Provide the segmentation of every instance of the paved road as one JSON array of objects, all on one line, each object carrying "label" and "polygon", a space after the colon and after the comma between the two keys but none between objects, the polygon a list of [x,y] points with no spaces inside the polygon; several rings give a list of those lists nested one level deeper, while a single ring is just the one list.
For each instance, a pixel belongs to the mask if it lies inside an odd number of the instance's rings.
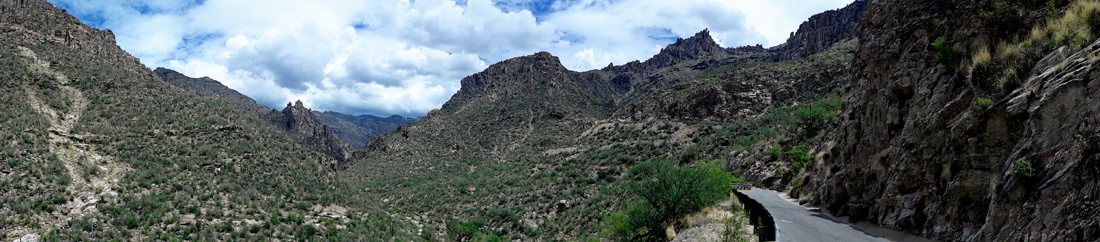
[{"label": "paved road", "polygon": [[779,197],[777,192],[754,188],[750,190],[742,190],[741,192],[760,203],[773,215],[778,231],[778,241],[832,241],[845,242],[868,241],[891,241],[890,239],[870,234],[858,229],[845,221],[840,220],[818,211],[813,211]]}]

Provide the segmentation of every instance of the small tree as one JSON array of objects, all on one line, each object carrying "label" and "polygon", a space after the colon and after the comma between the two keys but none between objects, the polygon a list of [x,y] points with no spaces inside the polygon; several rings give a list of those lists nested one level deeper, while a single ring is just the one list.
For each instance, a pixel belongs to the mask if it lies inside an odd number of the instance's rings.
[{"label": "small tree", "polygon": [[607,217],[608,221],[603,228],[621,240],[632,240],[657,241],[665,239],[663,229],[679,218],[697,211],[727,197],[734,179],[732,175],[712,165],[706,164],[682,167],[676,167],[667,162],[651,161],[637,165],[631,169],[631,176],[635,179],[635,183],[630,183],[627,188],[637,199],[628,205],[625,212]]}]

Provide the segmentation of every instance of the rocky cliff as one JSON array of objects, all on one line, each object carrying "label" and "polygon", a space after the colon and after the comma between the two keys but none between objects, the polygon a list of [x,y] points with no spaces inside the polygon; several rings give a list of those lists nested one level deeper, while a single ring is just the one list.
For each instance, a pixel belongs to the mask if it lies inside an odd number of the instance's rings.
[{"label": "rocky cliff", "polygon": [[597,74],[609,78],[614,86],[625,92],[615,97],[616,105],[623,105],[645,95],[648,91],[690,79],[702,73],[705,69],[715,68],[733,63],[751,63],[771,59],[772,54],[759,45],[733,48],[723,48],[718,45],[709,34],[709,30],[704,30],[686,39],[679,39],[674,43],[667,46],[654,56],[644,61],[634,61],[618,66],[610,65],[599,70],[592,70],[587,73]]},{"label": "rocky cliff", "polygon": [[[611,115],[617,109],[649,91],[694,77],[713,67],[731,63],[748,63],[770,59],[766,50],[753,47],[721,48],[715,42],[705,29],[690,38],[679,40],[648,60],[583,72],[576,72],[565,69],[557,58],[546,52],[507,60],[490,66],[485,70],[467,77],[461,81],[462,87],[440,110],[431,112],[423,121],[397,132],[403,140],[414,130],[431,127],[431,131],[416,131],[424,133],[415,137],[443,134],[433,138],[432,142],[451,140],[445,137],[461,137],[469,141],[448,144],[446,149],[428,149],[433,153],[443,150],[461,151],[478,146],[476,153],[488,152],[496,155],[536,152],[540,147],[557,146],[571,134],[569,130],[582,130]],[[395,145],[416,149],[423,149],[429,146],[402,144],[393,140],[399,137],[392,133],[374,139],[358,152],[361,157],[373,150],[391,150]],[[458,135],[454,129],[445,127],[454,127],[470,133]],[[444,125],[442,120],[452,120],[453,124]],[[537,141],[526,137],[541,137]],[[520,152],[517,148],[531,149]]]},{"label": "rocky cliff", "polygon": [[[292,106],[290,102],[281,112],[286,121],[280,125],[285,125],[288,132],[302,144],[308,146],[328,155],[342,162],[348,158],[352,149],[347,143],[343,141],[326,125],[311,110],[304,107],[302,101],[296,101]],[[347,165],[338,163],[325,164],[336,169]]]},{"label": "rocky cliff", "polygon": [[[868,11],[860,23],[860,46],[853,63],[853,81],[844,102],[841,124],[824,145],[820,160],[799,177],[792,193],[803,201],[824,206],[840,214],[947,241],[1092,241],[1100,238],[1097,184],[1096,151],[1098,92],[1094,58],[1096,47],[1091,38],[1083,38],[1074,43],[1043,37],[1041,30],[1096,16],[1094,11],[1081,16],[1067,6],[1087,1],[1052,1],[1047,5],[1031,2],[957,1],[899,1],[868,2]],[[1071,28],[1069,34],[1090,33],[1088,28]],[[1011,74],[989,75],[988,66]],[[1077,51],[1060,45],[1084,45]],[[990,48],[994,60],[986,62]]]},{"label": "rocky cliff", "polygon": [[833,44],[852,39],[857,38],[859,34],[859,22],[867,8],[868,2],[863,0],[858,0],[841,9],[827,11],[815,15],[800,25],[797,31],[792,33],[789,39],[783,44],[770,49],[776,53],[775,58],[780,61],[801,58],[830,48]]}]

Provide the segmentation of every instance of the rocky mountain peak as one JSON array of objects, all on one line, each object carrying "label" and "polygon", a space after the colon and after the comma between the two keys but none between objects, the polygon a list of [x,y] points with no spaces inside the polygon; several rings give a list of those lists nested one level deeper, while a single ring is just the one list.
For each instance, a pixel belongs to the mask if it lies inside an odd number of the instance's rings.
[{"label": "rocky mountain peak", "polygon": [[[286,119],[286,127],[291,134],[300,138],[305,145],[313,147],[331,156],[340,160],[344,160],[349,156],[351,149],[350,145],[343,141],[318,117],[299,100],[291,104],[289,102],[282,112]],[[328,164],[331,166],[336,167],[341,164]]]},{"label": "rocky mountain peak", "polygon": [[318,130],[314,128],[324,124],[320,120],[312,116],[312,111],[306,108],[300,100],[294,102],[294,105],[290,105],[290,101],[286,103],[286,108],[283,109],[283,113],[286,114],[287,122],[287,127],[291,130],[302,128],[306,130]]},{"label": "rocky mountain peak", "polygon": [[724,52],[726,51],[714,41],[710,34],[708,29],[705,29],[686,39],[679,39],[674,43],[662,49],[660,53],[656,55],[642,64],[649,68],[658,68],[670,66],[686,60],[694,60]]},{"label": "rocky mountain peak", "polygon": [[856,1],[843,8],[826,11],[813,16],[801,24],[796,32],[792,33],[787,42],[774,48],[777,53],[776,57],[778,61],[800,58],[822,51],[842,41],[858,37],[859,31],[859,23],[867,9],[867,1]]},{"label": "rocky mountain peak", "polygon": [[709,32],[709,29],[704,29],[691,37],[684,39],[677,39],[676,43],[673,44],[666,47],[662,52],[667,52],[671,54],[689,54],[710,53],[723,50],[713,39]]},{"label": "rocky mountain peak", "polygon": [[547,86],[555,86],[561,83],[560,79],[573,73],[564,67],[558,58],[544,51],[530,55],[518,57],[499,62],[490,66],[483,71],[466,77],[461,80],[461,88],[453,97],[451,101],[444,105],[444,110],[462,100],[486,95],[492,93],[496,93],[498,98],[514,96],[524,92],[522,90],[533,88],[539,88]]}]

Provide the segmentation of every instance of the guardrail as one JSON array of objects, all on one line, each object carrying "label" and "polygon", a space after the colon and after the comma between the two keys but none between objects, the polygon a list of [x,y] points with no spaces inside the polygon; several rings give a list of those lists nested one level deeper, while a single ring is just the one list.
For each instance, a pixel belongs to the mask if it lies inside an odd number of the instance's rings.
[{"label": "guardrail", "polygon": [[752,186],[751,184],[745,183],[733,183],[732,185],[735,190],[751,190]]},{"label": "guardrail", "polygon": [[[734,184],[735,190],[732,191],[749,215],[751,223],[753,224],[755,233],[758,237],[760,241],[775,241],[777,237],[777,231],[774,219],[764,206],[755,200],[740,192],[740,190],[750,190],[752,185],[746,184]],[[745,189],[741,188],[745,186],[749,187]]]}]

